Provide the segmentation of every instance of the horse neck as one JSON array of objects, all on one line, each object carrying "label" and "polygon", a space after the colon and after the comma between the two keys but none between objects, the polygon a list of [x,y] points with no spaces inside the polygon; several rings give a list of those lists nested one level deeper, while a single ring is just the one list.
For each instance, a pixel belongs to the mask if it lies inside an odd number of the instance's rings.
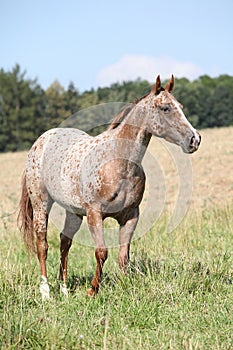
[{"label": "horse neck", "polygon": [[128,148],[129,158],[136,163],[141,162],[145,153],[151,138],[151,133],[147,132],[145,121],[145,109],[139,104],[134,107],[120,124],[115,130],[115,138],[123,140],[123,144]]}]

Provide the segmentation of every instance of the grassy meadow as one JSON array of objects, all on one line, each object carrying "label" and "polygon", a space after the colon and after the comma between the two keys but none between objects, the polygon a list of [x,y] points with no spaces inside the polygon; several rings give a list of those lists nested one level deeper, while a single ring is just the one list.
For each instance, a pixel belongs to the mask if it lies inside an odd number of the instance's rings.
[{"label": "grassy meadow", "polygon": [[26,152],[7,154],[0,154],[0,235],[1,239],[0,270],[0,345],[2,349],[140,349],[205,349],[233,349],[233,218],[233,141],[233,128],[202,130],[202,143],[199,151],[191,156],[193,176],[193,189],[192,200],[187,214],[179,226],[171,233],[165,232],[170,210],[174,205],[177,189],[177,181],[174,164],[168,161],[167,155],[160,150],[160,145],[153,141],[149,150],[158,157],[165,175],[167,196],[165,209],[161,216],[144,236],[132,242],[131,251],[131,264],[127,277],[118,270],[117,259],[118,250],[114,248],[109,250],[109,257],[105,265],[103,280],[99,294],[96,298],[88,298],[86,293],[95,269],[94,247],[83,246],[75,240],[69,255],[68,285],[70,292],[68,298],[61,296],[57,279],[59,264],[59,231],[50,223],[48,232],[49,252],[47,265],[51,292],[51,301],[42,303],[39,291],[40,275],[36,256],[28,256],[16,226],[17,207],[19,198],[21,176],[23,171]]}]

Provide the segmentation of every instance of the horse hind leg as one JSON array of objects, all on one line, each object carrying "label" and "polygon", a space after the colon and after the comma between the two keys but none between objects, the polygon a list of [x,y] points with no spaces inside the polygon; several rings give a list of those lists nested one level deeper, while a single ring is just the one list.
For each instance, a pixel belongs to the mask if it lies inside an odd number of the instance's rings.
[{"label": "horse hind leg", "polygon": [[46,262],[48,249],[47,236],[47,234],[48,212],[46,210],[42,209],[34,209],[33,214],[33,219],[34,231],[36,235],[36,239],[37,254],[40,265],[41,271],[41,277],[42,279],[40,287],[40,292],[43,300],[49,299],[50,295],[49,285],[48,284],[47,279],[47,275]]},{"label": "horse hind leg", "polygon": [[72,241],[75,234],[79,229],[82,222],[82,217],[72,213],[66,211],[66,217],[65,224],[63,230],[60,235],[60,268],[59,279],[61,282],[60,288],[60,292],[66,296],[68,296],[67,281],[67,276],[68,256],[69,250],[72,244]]}]

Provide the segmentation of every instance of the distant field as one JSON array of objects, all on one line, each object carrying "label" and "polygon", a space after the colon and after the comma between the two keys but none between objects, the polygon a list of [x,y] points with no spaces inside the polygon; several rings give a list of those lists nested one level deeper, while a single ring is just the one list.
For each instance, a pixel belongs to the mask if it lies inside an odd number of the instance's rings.
[{"label": "distant field", "polygon": [[[201,131],[202,138],[202,142],[199,150],[189,157],[192,163],[193,186],[193,190],[191,202],[191,209],[199,210],[207,207],[214,206],[220,207],[232,201],[233,195],[233,127],[229,128],[210,129]],[[15,226],[16,213],[20,192],[21,180],[27,152],[21,152],[17,153],[8,153],[0,154],[0,216],[1,220],[0,224],[0,228]],[[162,143],[153,137],[149,147],[149,151],[158,162],[160,167],[164,173],[166,182],[166,192],[167,190],[166,202],[168,206],[174,205],[178,190],[178,179],[175,165]]]},{"label": "distant field", "polygon": [[[201,130],[202,142],[200,149],[190,157],[192,163],[193,191],[188,213],[177,229],[168,234],[165,230],[170,211],[174,207],[179,186],[176,166],[160,142],[155,140],[151,143],[149,151],[157,161],[162,171],[166,185],[165,211],[146,235],[132,243],[130,273],[124,277],[117,268],[117,248],[111,249],[104,271],[104,276],[99,295],[94,299],[90,299],[85,295],[95,269],[95,260],[92,247],[82,246],[75,241],[70,253],[68,286],[71,292],[67,299],[60,296],[57,278],[59,263],[59,232],[50,224],[48,237],[49,243],[48,269],[52,300],[42,304],[39,292],[39,271],[36,257],[28,258],[21,238],[16,226],[16,216],[22,173],[27,152],[4,154],[0,154],[0,235],[1,239],[0,270],[0,349],[77,349],[142,350],[146,349],[195,350],[233,350],[232,326],[233,322],[233,255],[233,128]],[[146,202],[151,191],[147,189],[142,207]]]}]

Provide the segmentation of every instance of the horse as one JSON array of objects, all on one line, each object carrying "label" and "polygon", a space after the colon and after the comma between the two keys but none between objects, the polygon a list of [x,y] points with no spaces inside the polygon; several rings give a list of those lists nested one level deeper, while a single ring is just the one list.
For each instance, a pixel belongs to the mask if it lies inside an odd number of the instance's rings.
[{"label": "horse", "polygon": [[91,282],[91,288],[86,292],[90,296],[96,296],[100,286],[103,267],[108,255],[108,249],[105,243],[103,228],[103,220],[108,217],[114,218],[119,223],[119,246],[118,263],[121,270],[126,273],[129,262],[130,243],[139,218],[139,207],[144,193],[146,177],[142,165],[142,160],[152,135],[162,138],[181,147],[185,153],[194,153],[198,148],[201,141],[201,136],[187,120],[182,110],[182,106],[171,93],[174,87],[174,78],[173,74],[163,89],[159,74],[151,91],[123,110],[113,119],[107,130],[96,136],[91,136],[83,131],[73,128],[56,128],[48,130],[37,139],[29,151],[26,163],[26,168],[23,176],[22,193],[18,218],[18,225],[23,234],[28,249],[37,253],[41,271],[41,279],[40,290],[43,301],[50,298],[50,291],[47,278],[46,263],[48,249],[47,236],[47,226],[49,213],[54,202],[65,208],[66,212],[64,227],[60,235],[60,271],[59,276],[61,292],[68,296],[67,281],[67,273],[68,255],[74,235],[79,229],[85,215],[93,239],[95,247],[96,269],[95,274]]}]

